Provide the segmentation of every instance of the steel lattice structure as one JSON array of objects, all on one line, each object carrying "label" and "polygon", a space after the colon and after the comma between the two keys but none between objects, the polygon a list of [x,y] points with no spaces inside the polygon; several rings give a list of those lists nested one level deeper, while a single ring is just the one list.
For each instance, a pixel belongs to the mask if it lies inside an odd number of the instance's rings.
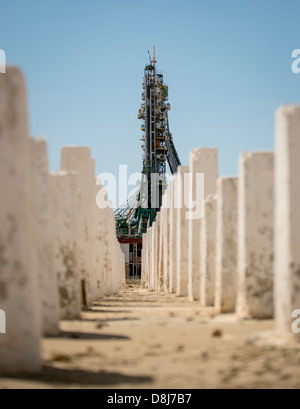
[{"label": "steel lattice structure", "polygon": [[153,52],[153,59],[150,58],[150,64],[145,67],[142,98],[143,102],[138,114],[138,119],[143,121],[141,128],[143,135],[141,139],[144,153],[143,158],[143,163],[142,178],[139,191],[124,204],[121,208],[116,211],[117,232],[118,237],[131,236],[139,236],[143,234],[149,226],[151,226],[162,204],[163,193],[167,187],[166,180],[166,166],[168,161],[170,170],[172,174],[176,173],[178,167],[181,163],[172,138],[169,128],[168,113],[171,108],[168,102],[168,86],[164,82],[163,75],[157,72],[155,54],[155,46]]}]

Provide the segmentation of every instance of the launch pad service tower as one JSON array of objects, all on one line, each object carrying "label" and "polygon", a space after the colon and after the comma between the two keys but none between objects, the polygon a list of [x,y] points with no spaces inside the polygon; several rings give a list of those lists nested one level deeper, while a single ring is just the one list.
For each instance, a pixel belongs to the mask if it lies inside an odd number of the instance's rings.
[{"label": "launch pad service tower", "polygon": [[143,159],[142,179],[138,193],[132,197],[121,207],[116,212],[117,235],[120,243],[125,254],[127,276],[132,277],[139,277],[141,273],[142,234],[146,232],[147,228],[151,226],[162,204],[162,198],[167,185],[166,175],[167,161],[172,175],[176,173],[178,168],[181,164],[169,129],[168,112],[171,108],[168,102],[168,87],[164,82],[163,75],[157,72],[155,53],[155,46],[153,49],[153,58],[150,57],[150,64],[146,65],[144,74],[142,98],[143,102],[138,113],[138,119],[143,120],[141,128],[143,134],[141,139],[142,143],[142,148],[144,152]]}]

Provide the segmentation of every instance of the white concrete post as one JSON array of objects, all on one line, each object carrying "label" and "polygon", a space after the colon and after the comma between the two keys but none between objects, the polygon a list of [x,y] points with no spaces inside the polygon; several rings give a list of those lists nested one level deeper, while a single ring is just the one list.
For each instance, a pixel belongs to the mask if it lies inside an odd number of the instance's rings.
[{"label": "white concrete post", "polygon": [[103,279],[104,271],[104,263],[103,258],[104,260],[103,237],[103,222],[104,224],[103,215],[103,210],[98,207],[96,201],[97,196],[102,186],[97,183],[99,181],[95,178],[94,191],[94,213],[95,211],[94,220],[95,245],[94,249],[95,253],[96,270],[97,294],[97,298],[100,299],[104,297],[104,292],[103,288],[104,284],[103,282],[104,278]]},{"label": "white concrete post", "polygon": [[157,254],[156,235],[156,222],[153,222],[151,231],[152,237],[151,239],[152,241],[151,265],[150,278],[150,288],[151,292],[156,290],[156,286],[157,280],[156,281]]},{"label": "white concrete post", "polygon": [[78,265],[77,240],[78,236],[77,221],[78,216],[77,211],[78,207],[77,203],[78,197],[78,175],[74,172],[51,172],[50,177],[51,192],[52,196],[51,203],[52,220],[54,232],[54,245],[53,252],[54,266],[57,277],[59,293],[60,307],[60,318],[67,320],[79,319],[81,315],[81,309],[82,305],[80,273]]},{"label": "white concrete post", "polygon": [[218,180],[217,187],[217,227],[216,250],[216,275],[215,310],[219,313],[235,313],[237,292],[236,288],[237,284],[237,203],[238,179],[234,177],[223,177]]},{"label": "white concrete post", "polygon": [[110,220],[109,231],[111,239],[111,250],[112,272],[112,293],[113,295],[117,295],[119,291],[119,272],[118,268],[119,268],[117,261],[117,253],[119,248],[119,244],[116,235],[116,227],[115,216],[113,211],[111,207],[110,210],[110,214],[109,212]]},{"label": "white concrete post", "polygon": [[163,196],[162,206],[160,212],[160,222],[159,243],[158,264],[158,291],[162,293],[164,286],[164,260],[165,242],[165,238],[164,236],[165,232],[164,228],[165,220],[165,212],[164,205],[165,197]]},{"label": "white concrete post", "polygon": [[178,187],[178,179],[177,175],[174,175],[171,184],[171,202],[170,207],[171,205],[170,214],[170,293],[176,293],[177,289],[177,270],[178,248],[178,236],[177,232],[178,226],[177,221],[178,217],[177,215],[179,210],[178,207],[179,198]]},{"label": "white concrete post", "polygon": [[98,240],[101,247],[101,256],[102,272],[100,282],[100,294],[101,298],[104,296],[109,296],[118,292],[119,274],[118,276],[116,254],[118,242],[117,241],[116,236],[115,217],[112,208],[112,203],[108,201],[107,192],[100,186],[98,194],[104,199],[108,207],[99,209],[100,210],[99,217],[99,222],[97,230],[98,232]]},{"label": "white concrete post", "polygon": [[164,265],[163,267],[164,271],[164,291],[165,293],[169,293],[170,289],[170,190],[166,190],[165,195],[165,208],[164,213],[165,211],[164,232],[164,256],[163,254],[164,261],[163,259]]},{"label": "white concrete post", "polygon": [[6,315],[6,334],[0,334],[0,373],[34,372],[39,370],[41,366],[40,347],[40,332],[39,307],[40,301],[37,288],[37,268],[38,262],[36,236],[36,223],[34,212],[33,194],[31,181],[30,150],[28,130],[25,83],[21,72],[16,68],[8,67],[6,75],[0,75],[0,188],[1,194],[0,211],[0,308]]},{"label": "white concrete post", "polygon": [[119,289],[120,289],[124,290],[126,287],[126,280],[125,263],[125,256],[119,244],[119,251],[120,257],[119,255],[120,260],[120,264],[119,281]]},{"label": "white concrete post", "polygon": [[88,284],[90,277],[91,257],[92,255],[89,240],[91,229],[91,204],[90,200],[92,188],[91,183],[91,152],[89,147],[75,146],[70,146],[68,147],[63,147],[61,151],[61,171],[76,171],[78,174],[78,179],[79,189],[81,193],[81,200],[79,201],[78,218],[78,260],[81,273],[82,286],[85,296],[83,302],[89,307],[90,293],[90,288]]},{"label": "white concrete post", "polygon": [[300,156],[300,106],[288,105],[279,109],[276,116],[276,144],[275,167],[275,299],[276,325],[279,332],[284,335],[289,335],[294,334],[295,340],[300,341],[299,325],[300,305],[300,215],[299,211],[300,195],[300,164],[299,160]]},{"label": "white concrete post", "polygon": [[180,204],[177,213],[177,240],[178,246],[177,269],[177,289],[176,294],[180,296],[188,296],[189,272],[189,224],[188,213],[189,197],[186,195],[189,193],[190,185],[190,175],[188,166],[179,166],[177,177],[178,183],[178,187],[180,199]]},{"label": "white concrete post", "polygon": [[90,163],[90,176],[91,180],[90,199],[90,231],[89,235],[90,249],[90,255],[91,253],[89,272],[90,270],[89,287],[89,297],[90,295],[89,304],[91,305],[99,299],[99,281],[97,276],[98,270],[98,262],[99,250],[97,238],[97,221],[96,223],[97,216],[96,193],[95,166],[95,160],[91,158]]},{"label": "white concrete post", "polygon": [[47,143],[45,139],[31,139],[31,161],[33,169],[33,179],[34,191],[35,209],[37,220],[37,237],[38,259],[39,288],[41,301],[41,319],[43,335],[48,336],[55,336],[59,334],[59,301],[57,287],[57,278],[54,270],[53,255],[53,221],[51,215],[50,201],[51,201],[48,165]]},{"label": "white concrete post", "polygon": [[112,251],[113,241],[111,229],[111,213],[112,209],[108,207],[109,208],[103,209],[104,215],[104,230],[103,234],[104,246],[104,264],[105,268],[104,275],[104,286],[105,296],[109,296],[113,294],[113,268]]},{"label": "white concrete post", "polygon": [[[204,200],[210,195],[216,193],[216,184],[218,176],[218,151],[214,148],[206,148],[202,149],[195,149],[191,151],[190,158],[190,171],[192,175],[191,188],[190,190],[191,194],[190,202],[197,200],[197,193],[199,198],[202,194],[196,191],[197,175],[204,174]],[[189,221],[189,298],[191,301],[196,300],[200,300],[200,274],[201,264],[200,241],[201,223],[202,217],[197,217]]]},{"label": "white concrete post", "polygon": [[242,155],[240,161],[240,171],[238,201],[238,274],[237,297],[237,316],[241,318],[249,316],[260,319],[273,317],[273,278],[274,274],[273,263],[273,252],[274,199],[273,190],[274,180],[273,163],[274,155],[270,152],[250,152]]},{"label": "white concrete post", "polygon": [[147,259],[148,257],[148,262],[146,274],[146,289],[151,290],[151,280],[152,262],[152,227],[150,227],[147,231],[148,238],[147,241],[148,254]]},{"label": "white concrete post", "polygon": [[200,289],[200,302],[204,307],[214,306],[215,296],[215,281],[216,259],[216,202],[217,204],[216,195],[209,195],[205,201],[204,216],[201,225],[201,241],[200,245],[201,257]]},{"label": "white concrete post", "polygon": [[161,222],[161,214],[159,211],[156,216],[156,240],[155,238],[156,246],[156,261],[155,280],[155,290],[158,291],[159,291],[160,286],[159,282],[160,276],[159,265],[160,267],[160,256],[159,252],[160,248],[160,242]]},{"label": "white concrete post", "polygon": [[142,270],[141,281],[141,285],[144,286],[146,285],[147,267],[148,263],[148,249],[147,247],[148,235],[146,232],[144,235],[143,233],[142,256]]}]

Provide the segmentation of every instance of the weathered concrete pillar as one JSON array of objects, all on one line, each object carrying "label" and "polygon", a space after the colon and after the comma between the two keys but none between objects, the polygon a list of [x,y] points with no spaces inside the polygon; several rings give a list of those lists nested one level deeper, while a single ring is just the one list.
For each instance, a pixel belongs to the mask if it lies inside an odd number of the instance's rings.
[{"label": "weathered concrete pillar", "polygon": [[177,232],[178,226],[177,222],[179,209],[178,208],[179,197],[178,188],[178,179],[177,175],[174,175],[171,184],[171,194],[170,223],[170,293],[176,293],[177,289],[177,270],[178,248],[178,236]]},{"label": "weathered concrete pillar", "polygon": [[189,197],[188,197],[190,186],[190,174],[189,167],[185,166],[180,166],[178,169],[178,187],[180,199],[179,208],[177,212],[177,239],[178,247],[177,270],[177,289],[176,294],[180,296],[188,296],[189,273],[189,222],[188,215]]},{"label": "weathered concrete pillar", "polygon": [[153,222],[151,232],[152,237],[151,238],[152,242],[151,257],[151,261],[150,280],[150,289],[151,291],[155,291],[157,282],[156,278],[157,266],[157,250],[156,233],[157,231],[156,226],[156,222]]},{"label": "weathered concrete pillar", "polygon": [[[97,195],[97,202],[100,207],[100,213],[101,217],[99,222],[98,231],[98,237],[101,247],[102,276],[101,281],[101,297],[117,294],[119,289],[119,274],[118,255],[119,244],[116,237],[115,215],[112,209],[112,203],[108,200],[107,193],[101,186]],[[103,207],[104,201],[107,207]],[[101,182],[97,181],[98,185]]]},{"label": "weathered concrete pillar", "polygon": [[96,241],[96,256],[97,266],[96,268],[97,272],[98,294],[99,300],[105,296],[105,260],[104,262],[105,256],[105,246],[104,242],[105,232],[105,213],[103,209],[99,208],[96,201],[98,194],[102,189],[102,185],[98,183],[98,179],[96,179],[95,186],[95,200],[96,210],[95,219]]},{"label": "weathered concrete pillar", "polygon": [[100,299],[104,297],[103,284],[104,265],[103,260],[104,256],[103,247],[102,237],[103,223],[104,223],[103,218],[103,214],[102,209],[99,208],[96,201],[98,193],[102,186],[98,184],[98,180],[94,178],[94,196],[93,200],[94,210],[94,233],[95,237],[94,250],[94,254],[96,265],[96,277],[97,295],[97,299]]},{"label": "weathered concrete pillar", "polygon": [[89,306],[93,304],[97,297],[96,269],[95,240],[96,233],[95,230],[95,207],[94,196],[95,190],[94,186],[95,180],[95,160],[91,158],[89,159],[88,176],[88,182],[86,188],[86,192],[87,196],[83,197],[83,201],[86,201],[85,205],[89,215],[84,215],[86,219],[85,223],[86,225],[86,253],[88,257],[86,261],[86,289],[87,305]]},{"label": "weathered concrete pillar", "polygon": [[149,234],[145,233],[142,238],[143,239],[142,256],[142,266],[141,285],[145,287],[146,283],[147,268],[148,262],[148,249],[147,247],[148,235]]},{"label": "weathered concrete pillar", "polygon": [[78,174],[78,179],[79,189],[81,193],[81,200],[79,201],[78,218],[78,260],[81,273],[83,301],[86,306],[89,306],[90,294],[90,288],[88,284],[90,277],[90,271],[91,249],[89,240],[91,229],[91,202],[90,200],[92,188],[91,181],[91,152],[89,147],[75,146],[71,146],[67,147],[63,147],[61,151],[61,171],[76,171]]},{"label": "weathered concrete pillar", "polygon": [[[209,195],[216,193],[216,184],[218,176],[218,151],[214,148],[206,148],[202,149],[195,149],[191,151],[190,158],[190,170],[192,177],[190,193],[191,195],[190,199],[191,203],[195,201],[197,205],[194,218],[189,220],[189,298],[191,301],[196,300],[200,300],[200,275],[201,263],[200,240],[202,213],[204,201]],[[202,197],[203,191],[199,191],[199,187],[196,189],[197,184],[201,188],[201,174],[204,174],[204,197]]]},{"label": "weathered concrete pillar", "polygon": [[223,177],[218,180],[217,187],[217,226],[216,249],[216,269],[215,292],[215,310],[219,313],[235,313],[237,292],[236,288],[237,284],[237,205],[238,179],[230,177]]},{"label": "weathered concrete pillar", "polygon": [[120,289],[124,290],[126,287],[126,279],[125,262],[125,256],[119,244],[119,252],[120,264],[119,281],[119,289]]},{"label": "weathered concrete pillar", "polygon": [[161,213],[159,212],[156,217],[156,229],[155,236],[156,234],[155,240],[156,250],[156,257],[155,276],[155,291],[159,291],[160,286],[159,283],[160,274],[159,270],[160,262],[160,255],[159,251],[160,247],[160,242],[161,222]]},{"label": "weathered concrete pillar", "polygon": [[125,288],[125,262],[123,253],[121,249],[121,247],[118,241],[117,242],[118,260],[118,262],[119,268],[117,272],[118,284],[118,291]]},{"label": "weathered concrete pillar", "polygon": [[21,73],[17,68],[8,67],[6,75],[0,75],[0,188],[1,194],[0,211],[0,309],[6,313],[6,334],[0,334],[0,373],[34,372],[39,370],[41,366],[40,349],[40,323],[38,310],[40,301],[37,288],[37,265],[38,265],[33,196],[31,180],[30,155],[30,148],[28,130],[25,83]]},{"label": "weathered concrete pillar", "polygon": [[89,289],[89,297],[88,303],[91,305],[99,299],[99,280],[97,276],[98,270],[98,257],[99,251],[97,237],[97,222],[96,224],[97,215],[96,192],[95,167],[95,160],[91,158],[90,163],[90,182],[91,186],[90,193],[90,221],[89,244],[91,257],[90,258],[89,273],[90,271],[88,283]]},{"label": "weathered concrete pillar", "polygon": [[123,267],[122,263],[123,257],[121,253],[121,249],[118,240],[117,242],[117,248],[116,252],[117,262],[117,274],[118,288],[118,292],[122,287],[121,276],[123,269]]},{"label": "weathered concrete pillar", "polygon": [[117,295],[119,291],[119,274],[117,260],[117,253],[119,246],[119,244],[116,237],[116,229],[115,216],[113,211],[112,208],[108,208],[109,212],[108,214],[109,216],[109,230],[110,242],[110,246],[109,251],[110,249],[111,265],[111,294],[113,295]]},{"label": "weathered concrete pillar", "polygon": [[78,263],[77,244],[78,233],[77,226],[77,220],[78,216],[77,211],[78,207],[77,203],[78,197],[78,175],[74,172],[51,172],[50,176],[51,192],[52,196],[51,203],[52,220],[54,232],[54,246],[53,250],[54,268],[57,275],[60,305],[60,315],[61,319],[71,320],[80,318],[82,304],[80,274]]},{"label": "weathered concrete pillar", "polygon": [[276,322],[277,330],[282,334],[290,335],[294,332],[294,337],[300,342],[300,333],[296,334],[299,330],[300,326],[296,321],[299,317],[300,301],[300,216],[299,212],[300,194],[299,164],[300,150],[300,106],[288,105],[279,109],[276,115],[276,144],[275,167],[275,304]]},{"label": "weathered concrete pillar", "polygon": [[53,255],[53,223],[50,204],[51,200],[48,166],[47,144],[46,139],[31,139],[31,160],[33,171],[33,177],[32,181],[34,186],[33,195],[35,203],[35,209],[37,221],[37,239],[39,289],[41,301],[41,319],[43,335],[48,336],[54,336],[59,334],[59,302],[57,286],[57,278],[54,270]]},{"label": "weathered concrete pillar", "polygon": [[165,232],[164,228],[165,218],[165,214],[164,203],[165,199],[163,196],[162,206],[160,210],[160,221],[159,242],[158,263],[158,291],[162,293],[164,286],[164,260],[165,242],[165,238],[164,236]]},{"label": "weathered concrete pillar", "polygon": [[151,281],[152,263],[152,243],[153,245],[152,236],[152,227],[150,227],[147,231],[148,238],[147,241],[148,256],[147,254],[148,263],[146,273],[146,289],[151,290]]},{"label": "weathered concrete pillar", "polygon": [[[91,297],[90,303],[107,295],[117,294],[119,290],[121,281],[125,285],[125,275],[122,279],[123,266],[121,262],[122,253],[116,235],[115,217],[105,190],[103,189],[101,180],[94,177],[95,170],[94,160],[91,160],[91,179],[94,181],[93,186],[93,194],[91,197],[91,203],[90,232],[89,237],[92,253],[91,262],[89,266],[89,284]],[[109,207],[104,208],[101,199],[97,202],[100,196]]]},{"label": "weathered concrete pillar", "polygon": [[103,235],[104,243],[104,281],[103,279],[105,295],[109,296],[113,294],[113,268],[112,251],[113,241],[111,227],[111,213],[112,209],[110,207],[103,209],[104,215],[104,237]]},{"label": "weathered concrete pillar", "polygon": [[170,289],[170,190],[165,191],[165,206],[164,213],[165,211],[164,232],[164,252],[163,256],[164,260],[163,259],[164,266],[163,264],[164,282],[164,291],[165,293],[169,293]]},{"label": "weathered concrete pillar", "polygon": [[250,152],[242,155],[240,161],[240,171],[238,201],[238,260],[237,315],[241,318],[249,316],[256,318],[273,318],[273,237],[274,213],[273,209],[274,205],[273,188],[274,182],[273,178],[274,174],[273,169],[274,155],[270,152]]},{"label": "weathered concrete pillar", "polygon": [[113,294],[118,296],[119,292],[120,272],[121,270],[120,260],[119,253],[120,247],[116,235],[115,216],[113,211],[112,210],[113,222],[114,222],[113,226],[113,230],[115,238],[114,242],[115,244],[114,252],[115,254],[115,259],[116,263],[113,276]]},{"label": "weathered concrete pillar", "polygon": [[202,305],[207,307],[214,306],[215,296],[215,282],[216,260],[216,212],[217,204],[216,195],[211,195],[206,198],[204,206],[204,214],[201,225],[201,241],[200,245],[201,257],[200,289],[200,301]]}]

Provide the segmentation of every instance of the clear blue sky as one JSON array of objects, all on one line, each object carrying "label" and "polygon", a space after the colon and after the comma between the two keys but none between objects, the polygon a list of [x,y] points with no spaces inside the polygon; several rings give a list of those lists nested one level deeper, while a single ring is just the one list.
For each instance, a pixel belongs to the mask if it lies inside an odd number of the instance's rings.
[{"label": "clear blue sky", "polygon": [[183,164],[188,164],[190,149],[197,147],[217,147],[219,151],[221,175],[237,175],[238,156],[243,151],[273,149],[274,111],[282,104],[288,102],[300,102],[300,76],[291,72],[291,51],[300,47],[300,0],[292,0],[84,0],[0,0],[0,48],[6,51],[8,63],[19,65],[24,71],[28,86],[31,135],[48,137],[51,170],[59,168],[60,146],[65,145],[89,145],[97,162],[97,172],[117,172],[119,164],[128,164],[130,172],[140,172],[142,167],[141,134],[137,113],[140,106],[144,65],[148,61],[147,52],[156,43],[158,66],[170,88],[169,99],[172,106],[170,114],[170,127]]}]

